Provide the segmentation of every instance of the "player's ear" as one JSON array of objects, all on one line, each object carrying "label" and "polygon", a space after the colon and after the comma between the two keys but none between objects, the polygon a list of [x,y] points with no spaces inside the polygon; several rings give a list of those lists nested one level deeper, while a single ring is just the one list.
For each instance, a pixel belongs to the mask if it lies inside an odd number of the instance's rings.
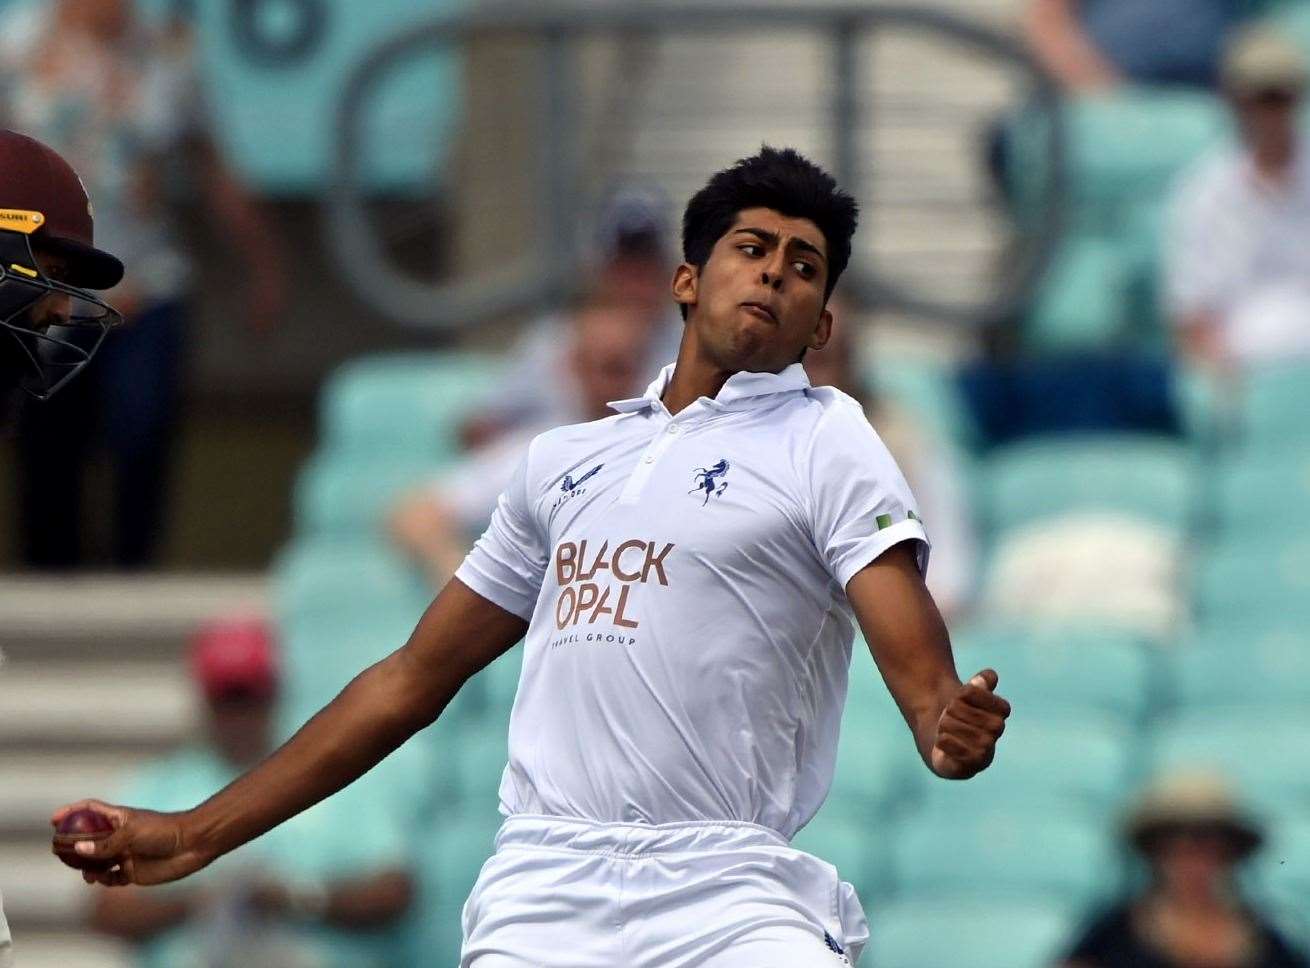
[{"label": "player's ear", "polygon": [[698,267],[689,263],[681,263],[675,271],[672,284],[672,291],[675,302],[685,306],[692,306],[696,304],[698,295],[699,271]]},{"label": "player's ear", "polygon": [[821,313],[818,323],[807,344],[808,348],[816,351],[820,350],[829,342],[832,333],[833,315],[829,309],[825,308]]}]

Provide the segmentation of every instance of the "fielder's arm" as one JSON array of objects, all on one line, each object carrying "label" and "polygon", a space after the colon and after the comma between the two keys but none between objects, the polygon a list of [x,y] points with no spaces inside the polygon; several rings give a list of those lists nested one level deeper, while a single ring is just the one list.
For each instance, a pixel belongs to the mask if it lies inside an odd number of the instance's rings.
[{"label": "fielder's arm", "polygon": [[355,678],[339,695],[266,760],[198,807],[181,813],[158,813],[87,801],[61,808],[51,819],[54,825],[70,810],[89,807],[109,816],[116,830],[102,841],[78,843],[77,851],[87,857],[117,860],[118,868],[101,873],[84,872],[84,879],[110,885],[163,883],[186,876],[352,783],[439,715],[466,680],[522,639],[528,623],[475,593],[457,580],[451,580],[432,603],[405,645]]},{"label": "fielder's arm", "polygon": [[933,772],[947,779],[966,779],[989,766],[1011,706],[994,692],[998,676],[987,668],[962,685],[957,675],[947,629],[918,568],[913,544],[905,541],[889,549],[850,579],[846,591],[875,661],[891,693],[913,733],[920,755]]}]

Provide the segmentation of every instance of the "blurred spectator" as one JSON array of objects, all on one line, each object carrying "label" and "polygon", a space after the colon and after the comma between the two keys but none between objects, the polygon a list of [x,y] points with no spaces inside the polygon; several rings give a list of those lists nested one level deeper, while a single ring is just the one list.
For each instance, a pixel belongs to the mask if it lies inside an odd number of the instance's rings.
[{"label": "blurred spectator", "polygon": [[[619,187],[607,197],[598,220],[593,276],[586,287],[597,299],[631,307],[635,324],[641,329],[649,347],[638,362],[640,379],[653,380],[662,367],[676,358],[683,325],[671,299],[671,282],[674,263],[669,250],[668,200],[656,189],[630,185]],[[474,449],[515,428],[553,426],[575,422],[583,405],[570,395],[576,391],[571,381],[551,379],[549,375],[568,371],[570,321],[565,315],[550,313],[530,323],[526,332],[510,351],[506,375],[462,429],[464,446]]]},{"label": "blurred spectator", "polygon": [[[405,832],[367,782],[353,785],[185,882],[150,888],[129,887],[97,891],[93,920],[95,928],[137,944],[138,964],[152,968],[232,968],[259,965],[314,968],[392,965],[402,942],[398,934],[414,892]],[[189,809],[208,798],[272,752],[279,679],[275,650],[265,626],[259,621],[227,621],[212,624],[197,633],[191,652],[191,672],[203,696],[207,717],[207,745],[173,755],[145,768],[124,793],[145,808],[167,811]]]},{"label": "blurred spectator", "polygon": [[1102,90],[1126,83],[1212,87],[1216,84],[1223,42],[1228,31],[1252,13],[1256,4],[1247,0],[1032,0],[1025,22],[1025,32],[1040,62],[1067,90],[1084,93]]},{"label": "blurred spectator", "polygon": [[467,554],[473,538],[487,526],[501,490],[508,484],[532,437],[551,426],[585,422],[612,415],[608,402],[632,397],[642,392],[651,335],[641,303],[600,300],[582,307],[571,320],[571,332],[563,348],[567,356],[560,368],[533,375],[533,381],[558,383],[566,391],[560,397],[572,410],[546,412],[471,454],[461,465],[431,484],[401,500],[389,518],[393,539],[422,565],[436,586],[443,585]]},{"label": "blurred spectator", "polygon": [[1298,117],[1307,81],[1307,66],[1297,47],[1270,29],[1256,26],[1239,35],[1226,54],[1223,77],[1224,89],[1236,121],[1241,144],[1216,150],[1180,180],[1174,192],[1171,226],[1164,240],[1167,308],[1177,329],[1183,354],[1192,361],[1213,368],[1228,369],[1248,363],[1310,353],[1310,158],[1298,130]]},{"label": "blurred spectator", "polygon": [[1066,968],[1305,968],[1307,962],[1258,911],[1242,900],[1235,878],[1236,867],[1256,851],[1263,840],[1259,825],[1238,806],[1220,779],[1202,774],[1182,774],[1161,778],[1146,792],[1128,820],[1124,833],[1129,844],[1147,861],[1150,880],[1143,894],[1118,904],[1097,918],[1074,946]]},{"label": "blurred spectator", "polygon": [[855,316],[849,303],[838,294],[828,303],[835,320],[831,339],[823,350],[806,352],[803,363],[812,386],[832,386],[860,401],[870,421],[897,461],[915,496],[933,544],[933,563],[926,581],[940,610],[949,619],[958,616],[967,608],[974,593],[977,549],[964,476],[951,446],[940,439],[913,414],[877,395],[859,356]]},{"label": "blurred spectator", "polygon": [[0,120],[53,146],[78,170],[95,200],[97,241],[118,254],[131,269],[107,298],[126,318],[86,375],[44,408],[28,408],[19,430],[18,527],[25,562],[39,568],[72,568],[83,561],[80,521],[82,482],[93,444],[104,444],[113,460],[112,560],[121,567],[141,567],[154,561],[167,513],[168,469],[177,427],[192,281],[189,264],[169,211],[179,182],[190,182],[193,195],[203,198],[220,232],[245,264],[246,321],[256,328],[271,328],[284,303],[279,253],[255,205],[226,169],[206,129],[188,31],[177,14],[155,25],[137,18],[132,0],[23,0],[5,6],[0,49]]}]

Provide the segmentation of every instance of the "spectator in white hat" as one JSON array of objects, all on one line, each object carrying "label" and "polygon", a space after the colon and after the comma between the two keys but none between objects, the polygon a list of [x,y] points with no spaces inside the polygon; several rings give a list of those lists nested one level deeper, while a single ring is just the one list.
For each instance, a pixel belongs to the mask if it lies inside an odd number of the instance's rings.
[{"label": "spectator in white hat", "polygon": [[1240,143],[1218,149],[1181,178],[1174,193],[1170,222],[1164,238],[1165,298],[1185,359],[1205,367],[1227,372],[1269,360],[1310,355],[1310,158],[1297,127],[1309,72],[1301,54],[1291,42],[1266,27],[1253,27],[1237,36],[1225,55],[1222,83],[1235,120]]}]

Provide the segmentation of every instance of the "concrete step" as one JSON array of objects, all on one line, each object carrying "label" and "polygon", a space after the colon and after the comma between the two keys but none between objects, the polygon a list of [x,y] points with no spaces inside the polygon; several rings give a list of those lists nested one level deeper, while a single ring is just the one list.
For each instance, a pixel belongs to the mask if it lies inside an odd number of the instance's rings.
[{"label": "concrete step", "polygon": [[15,956],[17,968],[131,968],[135,964],[128,946],[113,939],[87,931],[23,931],[15,937]]},{"label": "concrete step", "polygon": [[183,667],[177,661],[121,663],[98,661],[72,663],[9,663],[0,673],[0,749],[85,749],[89,746],[147,751],[171,747],[193,734],[199,720],[199,706]]},{"label": "concrete step", "polygon": [[176,657],[195,626],[214,616],[265,612],[267,602],[265,578],[261,575],[219,575],[20,577],[0,578],[0,650],[14,660],[29,658],[59,659],[96,653],[122,658],[164,659]]},{"label": "concrete step", "polygon": [[[0,843],[0,892],[3,896],[6,915],[16,938],[25,927],[52,930],[85,923],[92,901],[93,891],[103,889],[83,882],[80,872],[63,865],[51,852],[49,838]],[[20,958],[19,965],[26,965]]]},{"label": "concrete step", "polygon": [[0,837],[40,839],[49,833],[49,816],[57,806],[90,797],[114,801],[125,777],[149,758],[140,752],[77,750],[55,753],[20,750],[6,754],[0,761]]}]

